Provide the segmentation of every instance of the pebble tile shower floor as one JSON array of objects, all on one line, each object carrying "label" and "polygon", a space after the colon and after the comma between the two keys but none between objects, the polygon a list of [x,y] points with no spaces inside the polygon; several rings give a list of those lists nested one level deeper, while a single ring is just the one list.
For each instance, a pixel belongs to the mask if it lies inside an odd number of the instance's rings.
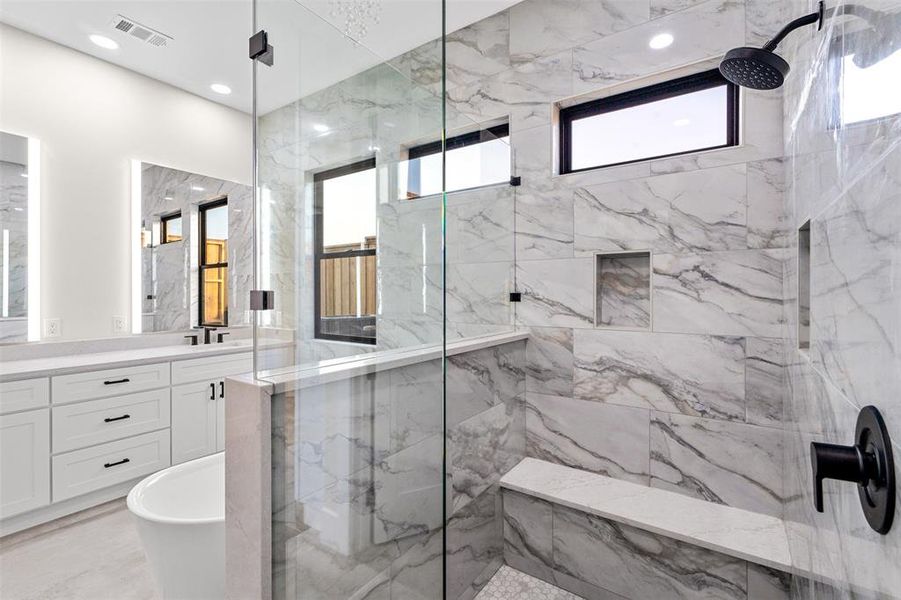
[{"label": "pebble tile shower floor", "polygon": [[477,596],[475,600],[582,600],[581,597],[566,591],[551,584],[505,565],[503,565]]}]

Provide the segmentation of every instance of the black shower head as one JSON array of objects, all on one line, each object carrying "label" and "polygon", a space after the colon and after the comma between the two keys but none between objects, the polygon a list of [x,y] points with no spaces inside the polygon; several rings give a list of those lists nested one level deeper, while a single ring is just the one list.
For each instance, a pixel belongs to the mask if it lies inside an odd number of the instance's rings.
[{"label": "black shower head", "polygon": [[775,89],[781,86],[790,70],[789,64],[782,58],[773,52],[765,49],[746,47],[742,47],[729,50],[721,62],[719,69],[723,76],[729,81],[740,86],[760,90],[768,90]]},{"label": "black shower head", "polygon": [[790,32],[803,26],[817,23],[821,28],[824,17],[824,2],[820,1],[817,11],[794,20],[780,30],[763,48],[741,47],[728,51],[721,62],[719,69],[722,75],[729,81],[740,86],[760,90],[771,90],[781,86],[790,70],[789,64],[781,57],[775,54],[776,47]]}]

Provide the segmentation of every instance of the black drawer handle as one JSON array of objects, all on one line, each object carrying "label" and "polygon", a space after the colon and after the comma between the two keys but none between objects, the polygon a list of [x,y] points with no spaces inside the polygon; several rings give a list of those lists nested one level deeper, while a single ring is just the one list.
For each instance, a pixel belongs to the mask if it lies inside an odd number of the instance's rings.
[{"label": "black drawer handle", "polygon": [[127,463],[131,462],[130,461],[130,459],[126,458],[122,459],[122,460],[110,463],[105,463],[104,466],[106,468],[111,468],[111,467]]},{"label": "black drawer handle", "polygon": [[220,391],[219,398],[224,398],[224,390],[225,392],[224,385],[224,381],[220,381]]},{"label": "black drawer handle", "polygon": [[107,423],[122,420],[131,418],[129,414],[124,414],[124,415],[117,417],[112,418],[108,417],[104,419],[104,423],[105,421]]},{"label": "black drawer handle", "polygon": [[104,385],[111,385],[125,383],[129,382],[131,380],[128,378],[122,378],[124,379],[115,380],[111,380],[103,381]]},{"label": "black drawer handle", "polygon": [[215,396],[216,392],[215,383],[210,383],[211,393],[210,400],[215,400]]}]

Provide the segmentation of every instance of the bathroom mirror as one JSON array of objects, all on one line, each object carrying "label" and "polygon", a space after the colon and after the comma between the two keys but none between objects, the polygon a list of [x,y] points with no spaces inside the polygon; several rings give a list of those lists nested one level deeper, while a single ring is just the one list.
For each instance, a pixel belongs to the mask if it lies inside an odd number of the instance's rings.
[{"label": "bathroom mirror", "polygon": [[133,334],[184,330],[194,327],[233,327],[251,324],[248,302],[251,283],[252,245],[252,187],[242,184],[141,161],[133,170],[133,198],[140,197],[140,270],[134,274],[140,278],[140,293],[134,306]]},{"label": "bathroom mirror", "polygon": [[30,209],[32,202],[37,203],[37,180],[31,181],[29,176],[37,178],[37,168],[30,174],[29,150],[34,153],[37,141],[30,142],[28,138],[0,131],[0,343],[8,344],[27,341],[29,337],[28,318],[30,309],[29,282],[34,276],[28,272],[37,267],[29,258],[29,218],[36,218],[35,211]]}]

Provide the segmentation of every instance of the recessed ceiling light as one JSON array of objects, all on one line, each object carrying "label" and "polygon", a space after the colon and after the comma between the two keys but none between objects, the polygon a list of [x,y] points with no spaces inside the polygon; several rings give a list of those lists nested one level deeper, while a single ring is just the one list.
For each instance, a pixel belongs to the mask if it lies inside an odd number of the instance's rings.
[{"label": "recessed ceiling light", "polygon": [[26,173],[20,173],[21,177],[26,178],[28,178],[28,174]]},{"label": "recessed ceiling light", "polygon": [[669,47],[673,43],[674,39],[673,35],[666,33],[663,33],[656,35],[650,39],[649,44],[650,48],[655,49],[663,49]]},{"label": "recessed ceiling light", "polygon": [[171,196],[166,196],[165,195],[164,200],[170,201],[173,200],[173,197]]},{"label": "recessed ceiling light", "polygon": [[680,127],[686,126],[690,124],[690,120],[687,118],[681,118],[679,119],[678,119],[673,122],[673,126]]},{"label": "recessed ceiling light", "polygon": [[329,127],[327,125],[321,124],[315,124],[312,126],[315,131],[320,133],[324,133],[329,131]]},{"label": "recessed ceiling light", "polygon": [[119,48],[119,44],[115,41],[105,36],[97,34],[93,34],[89,36],[91,42],[100,47],[105,49],[114,50]]},{"label": "recessed ceiling light", "polygon": [[232,92],[231,88],[227,85],[220,83],[214,83],[209,87],[216,93],[224,95],[228,95]]},{"label": "recessed ceiling light", "polygon": [[204,187],[198,186],[193,186],[190,188],[194,191],[204,191],[205,189]]},{"label": "recessed ceiling light", "polygon": [[24,208],[20,207],[14,207],[14,210],[18,212],[23,212],[24,210]]}]

